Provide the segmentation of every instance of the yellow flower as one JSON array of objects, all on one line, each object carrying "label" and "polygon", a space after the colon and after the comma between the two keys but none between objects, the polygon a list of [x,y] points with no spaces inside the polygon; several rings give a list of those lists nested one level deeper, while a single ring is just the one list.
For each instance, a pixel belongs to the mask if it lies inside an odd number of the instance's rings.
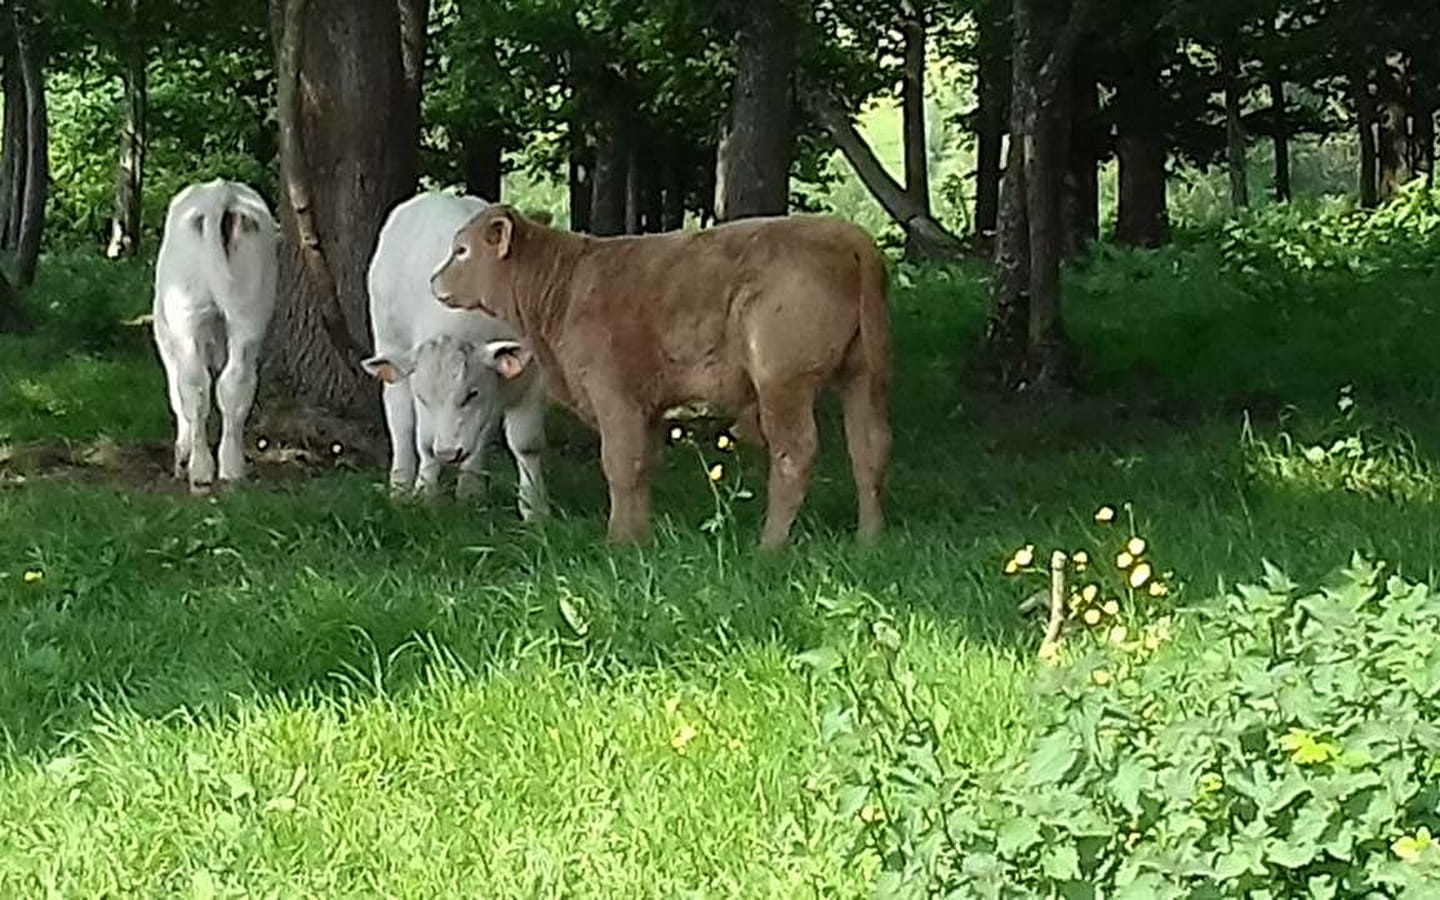
[{"label": "yellow flower", "polygon": [[1218,774],[1211,772],[1207,772],[1199,778],[1198,787],[1202,793],[1213,793],[1221,789],[1223,785],[1223,780]]},{"label": "yellow flower", "polygon": [[1071,558],[1074,564],[1076,572],[1084,572],[1089,562],[1088,552],[1082,550],[1078,550],[1073,553]]},{"label": "yellow flower", "polygon": [[718,482],[724,478],[724,468],[722,464],[716,463],[708,470],[708,479],[713,482]]},{"label": "yellow flower", "polygon": [[1117,600],[1112,599],[1107,601],[1102,605],[1102,609],[1105,614],[1110,616],[1114,616],[1118,615],[1120,608]]},{"label": "yellow flower", "polygon": [[1160,581],[1152,581],[1147,592],[1153,597],[1162,597],[1169,594],[1169,589],[1167,585]]},{"label": "yellow flower", "polygon": [[1009,575],[1016,574],[1019,570],[1020,566],[1014,558],[1010,558],[1006,563],[1004,567],[1004,574]]},{"label": "yellow flower", "polygon": [[718,448],[722,451],[728,451],[734,447],[734,442],[730,435],[722,432],[717,438],[716,443]]},{"label": "yellow flower", "polygon": [[1116,625],[1109,630],[1108,638],[1111,643],[1120,644],[1125,642],[1128,637],[1128,629],[1123,625]]},{"label": "yellow flower", "polygon": [[1135,561],[1134,556],[1127,551],[1123,551],[1116,556],[1116,566],[1121,569],[1128,569]]},{"label": "yellow flower", "polygon": [[1027,545],[1015,552],[1013,559],[1019,567],[1025,567],[1031,565],[1034,559],[1034,545]]},{"label": "yellow flower", "polygon": [[667,715],[675,715],[678,710],[681,701],[679,697],[675,696],[666,700],[664,707]]},{"label": "yellow flower", "polygon": [[44,576],[42,571],[36,570],[27,570],[23,575],[23,581],[28,584],[32,584],[40,582]]},{"label": "yellow flower", "polygon": [[1093,672],[1091,676],[1093,683],[1099,686],[1104,686],[1110,683],[1112,679],[1111,674],[1106,670],[1102,669],[1098,669]]},{"label": "yellow flower", "polygon": [[1142,562],[1136,566],[1130,574],[1129,581],[1131,587],[1137,589],[1141,587],[1151,578],[1152,570],[1149,563]]},{"label": "yellow flower", "polygon": [[682,439],[684,435],[683,427],[678,426],[673,426],[669,432],[669,436],[672,441],[678,441]]},{"label": "yellow flower", "polygon": [[696,737],[698,733],[694,727],[687,723],[682,723],[670,738],[670,746],[679,754],[684,755],[688,744]]},{"label": "yellow flower", "polygon": [[1086,624],[1094,626],[1099,623],[1102,617],[1100,609],[1091,608],[1085,612],[1083,617]]},{"label": "yellow flower", "polygon": [[885,816],[883,810],[872,805],[866,804],[859,812],[859,816],[862,821],[868,824],[878,824],[885,822]]},{"label": "yellow flower", "polygon": [[1147,546],[1144,539],[1138,536],[1131,538],[1127,544],[1127,550],[1134,556],[1138,557],[1143,554]]},{"label": "yellow flower", "polygon": [[1105,505],[1098,509],[1094,515],[1095,522],[1100,523],[1108,523],[1114,521],[1116,514],[1114,508],[1108,505]]},{"label": "yellow flower", "polygon": [[1098,585],[1092,583],[1084,586],[1081,592],[1082,600],[1086,603],[1091,603],[1095,601],[1098,596],[1099,590]]},{"label": "yellow flower", "polygon": [[1434,844],[1434,840],[1428,828],[1421,826],[1414,836],[1404,835],[1391,844],[1391,848],[1397,857],[1408,863],[1414,863],[1424,851]]}]

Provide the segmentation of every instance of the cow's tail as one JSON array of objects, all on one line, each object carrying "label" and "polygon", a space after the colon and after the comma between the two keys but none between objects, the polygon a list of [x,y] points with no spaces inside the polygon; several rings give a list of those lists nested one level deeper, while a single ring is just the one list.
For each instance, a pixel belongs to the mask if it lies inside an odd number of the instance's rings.
[{"label": "cow's tail", "polygon": [[890,326],[887,270],[883,259],[873,246],[867,246],[858,253],[860,273],[859,283],[858,336],[859,362],[872,387],[882,401],[887,392],[890,374]]}]

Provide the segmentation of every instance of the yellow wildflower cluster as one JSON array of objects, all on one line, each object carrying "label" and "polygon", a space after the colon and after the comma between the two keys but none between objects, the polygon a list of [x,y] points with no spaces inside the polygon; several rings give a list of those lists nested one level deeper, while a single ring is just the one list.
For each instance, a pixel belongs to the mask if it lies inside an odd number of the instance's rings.
[{"label": "yellow wildflower cluster", "polygon": [[1428,850],[1436,847],[1437,843],[1428,828],[1421,826],[1414,835],[1403,835],[1391,844],[1391,851],[1404,862],[1414,864]]},{"label": "yellow wildflower cluster", "polygon": [[26,570],[23,575],[23,581],[27,584],[33,584],[38,583],[43,580],[44,576],[42,571],[36,570]]}]

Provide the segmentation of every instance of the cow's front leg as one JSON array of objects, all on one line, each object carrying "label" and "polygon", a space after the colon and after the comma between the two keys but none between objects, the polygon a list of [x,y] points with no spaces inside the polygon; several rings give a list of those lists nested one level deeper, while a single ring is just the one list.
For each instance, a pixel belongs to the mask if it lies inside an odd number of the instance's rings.
[{"label": "cow's front leg", "polygon": [[456,499],[463,502],[478,503],[485,494],[484,465],[488,449],[493,437],[495,426],[493,422],[482,425],[473,443],[473,451],[461,464],[456,486]]},{"label": "cow's front leg", "polygon": [[606,409],[597,404],[597,417],[601,440],[601,460],[609,491],[610,506],[608,538],[611,543],[630,543],[642,540],[649,534],[650,504],[648,478],[649,449],[647,420],[642,410],[635,406],[617,403]]},{"label": "cow's front leg", "polygon": [[434,429],[426,414],[422,411],[417,417],[417,426],[415,431],[418,462],[418,472],[415,484],[415,495],[432,500],[438,495],[441,464],[434,451]]},{"label": "cow's front leg", "polygon": [[506,442],[515,459],[517,468],[519,513],[524,521],[537,521],[546,518],[549,512],[548,494],[543,475],[543,455],[545,444],[543,404],[537,403],[530,407],[522,407],[507,411],[504,423]]}]

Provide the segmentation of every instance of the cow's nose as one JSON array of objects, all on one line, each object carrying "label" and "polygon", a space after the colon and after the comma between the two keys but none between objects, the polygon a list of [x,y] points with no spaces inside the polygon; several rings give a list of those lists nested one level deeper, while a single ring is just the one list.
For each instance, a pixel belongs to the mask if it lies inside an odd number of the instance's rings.
[{"label": "cow's nose", "polygon": [[455,464],[461,462],[464,458],[466,454],[463,448],[458,447],[454,448],[437,449],[435,455],[442,463],[451,464]]},{"label": "cow's nose", "polygon": [[430,285],[432,293],[436,299],[443,303],[449,304],[452,298],[451,293],[440,285],[438,275],[431,278]]}]

